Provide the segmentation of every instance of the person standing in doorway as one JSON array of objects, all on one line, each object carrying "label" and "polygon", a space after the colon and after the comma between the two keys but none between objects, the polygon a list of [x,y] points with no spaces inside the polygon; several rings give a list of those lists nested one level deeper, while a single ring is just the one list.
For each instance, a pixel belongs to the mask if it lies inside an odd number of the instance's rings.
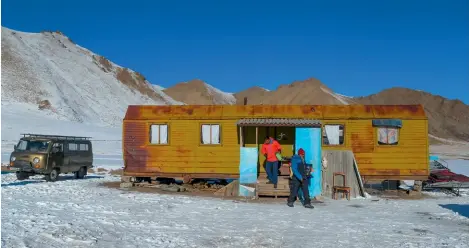
[{"label": "person standing in doorway", "polygon": [[309,185],[308,181],[312,171],[312,168],[308,167],[305,162],[305,151],[301,148],[300,148],[297,155],[292,156],[291,161],[291,170],[290,195],[287,204],[290,207],[294,207],[293,202],[294,203],[298,195],[299,189],[301,188],[303,194],[304,200],[303,204],[305,208],[315,208],[311,204],[308,187]]},{"label": "person standing in doorway", "polygon": [[281,147],[279,143],[274,138],[267,136],[266,137],[264,141],[264,144],[262,145],[261,152],[266,158],[266,172],[269,180],[268,184],[274,184],[274,188],[277,188],[279,163],[278,159],[276,154],[280,152],[281,152]]}]

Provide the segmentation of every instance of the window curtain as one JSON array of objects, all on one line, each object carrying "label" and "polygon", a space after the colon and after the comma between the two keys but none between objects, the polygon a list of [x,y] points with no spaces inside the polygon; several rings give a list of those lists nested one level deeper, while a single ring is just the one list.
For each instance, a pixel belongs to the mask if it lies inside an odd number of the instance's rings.
[{"label": "window curtain", "polygon": [[398,129],[396,128],[387,128],[387,134],[388,140],[388,144],[393,144],[398,142]]},{"label": "window curtain", "polygon": [[380,143],[387,144],[394,144],[398,142],[398,128],[391,128],[387,127],[389,128],[378,128],[378,140]]},{"label": "window curtain", "polygon": [[211,144],[220,144],[220,132],[219,134],[220,129],[219,125],[211,125]]},{"label": "window curtain", "polygon": [[167,144],[168,142],[168,126],[166,125],[160,125],[160,130],[159,130],[160,135],[159,139],[160,137],[160,144]]},{"label": "window curtain", "polygon": [[158,144],[160,139],[159,130],[159,125],[151,125],[151,138],[150,143],[154,144]]},{"label": "window curtain", "polygon": [[211,134],[210,136],[211,130],[211,129],[210,125],[202,125],[202,144],[210,144],[211,138]]},{"label": "window curtain", "polygon": [[388,142],[387,128],[378,128],[378,140],[380,143],[387,144]]},{"label": "window curtain", "polygon": [[327,138],[329,142],[329,145],[339,145],[339,139],[340,135],[339,131],[339,125],[325,125],[325,129]]}]

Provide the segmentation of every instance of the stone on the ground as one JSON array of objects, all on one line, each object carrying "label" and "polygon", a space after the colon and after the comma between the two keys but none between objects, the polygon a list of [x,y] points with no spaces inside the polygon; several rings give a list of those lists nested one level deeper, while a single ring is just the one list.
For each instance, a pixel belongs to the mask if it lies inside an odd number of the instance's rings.
[{"label": "stone on the ground", "polygon": [[129,182],[123,182],[120,184],[120,188],[131,188],[133,185],[133,183]]}]

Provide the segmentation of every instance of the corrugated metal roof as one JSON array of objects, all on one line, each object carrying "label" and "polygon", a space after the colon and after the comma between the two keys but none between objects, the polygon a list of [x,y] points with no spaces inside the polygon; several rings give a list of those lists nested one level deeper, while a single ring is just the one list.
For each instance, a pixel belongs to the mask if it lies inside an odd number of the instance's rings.
[{"label": "corrugated metal roof", "polygon": [[263,118],[249,118],[245,119],[241,119],[237,121],[237,125],[240,126],[320,126],[321,122],[317,120],[309,119],[302,119],[280,118],[271,118],[267,119]]}]

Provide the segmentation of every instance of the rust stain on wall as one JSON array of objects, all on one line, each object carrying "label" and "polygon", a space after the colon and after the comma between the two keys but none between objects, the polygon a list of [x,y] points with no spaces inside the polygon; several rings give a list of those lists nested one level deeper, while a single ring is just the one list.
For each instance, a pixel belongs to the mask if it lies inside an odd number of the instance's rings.
[{"label": "rust stain on wall", "polygon": [[280,116],[302,118],[335,119],[339,118],[348,119],[396,118],[413,119],[426,119],[425,112],[421,105],[182,105],[160,106],[136,106],[129,106],[125,119],[128,120],[167,119],[195,119],[214,118],[225,119],[245,117],[256,117],[260,118],[281,117]]},{"label": "rust stain on wall", "polygon": [[132,122],[124,122],[124,129],[125,131],[123,139],[125,171],[133,171],[138,168],[142,168],[146,167],[147,163],[148,156],[148,152],[146,148],[144,148],[146,141],[147,136],[145,131],[146,127],[144,123]]}]

